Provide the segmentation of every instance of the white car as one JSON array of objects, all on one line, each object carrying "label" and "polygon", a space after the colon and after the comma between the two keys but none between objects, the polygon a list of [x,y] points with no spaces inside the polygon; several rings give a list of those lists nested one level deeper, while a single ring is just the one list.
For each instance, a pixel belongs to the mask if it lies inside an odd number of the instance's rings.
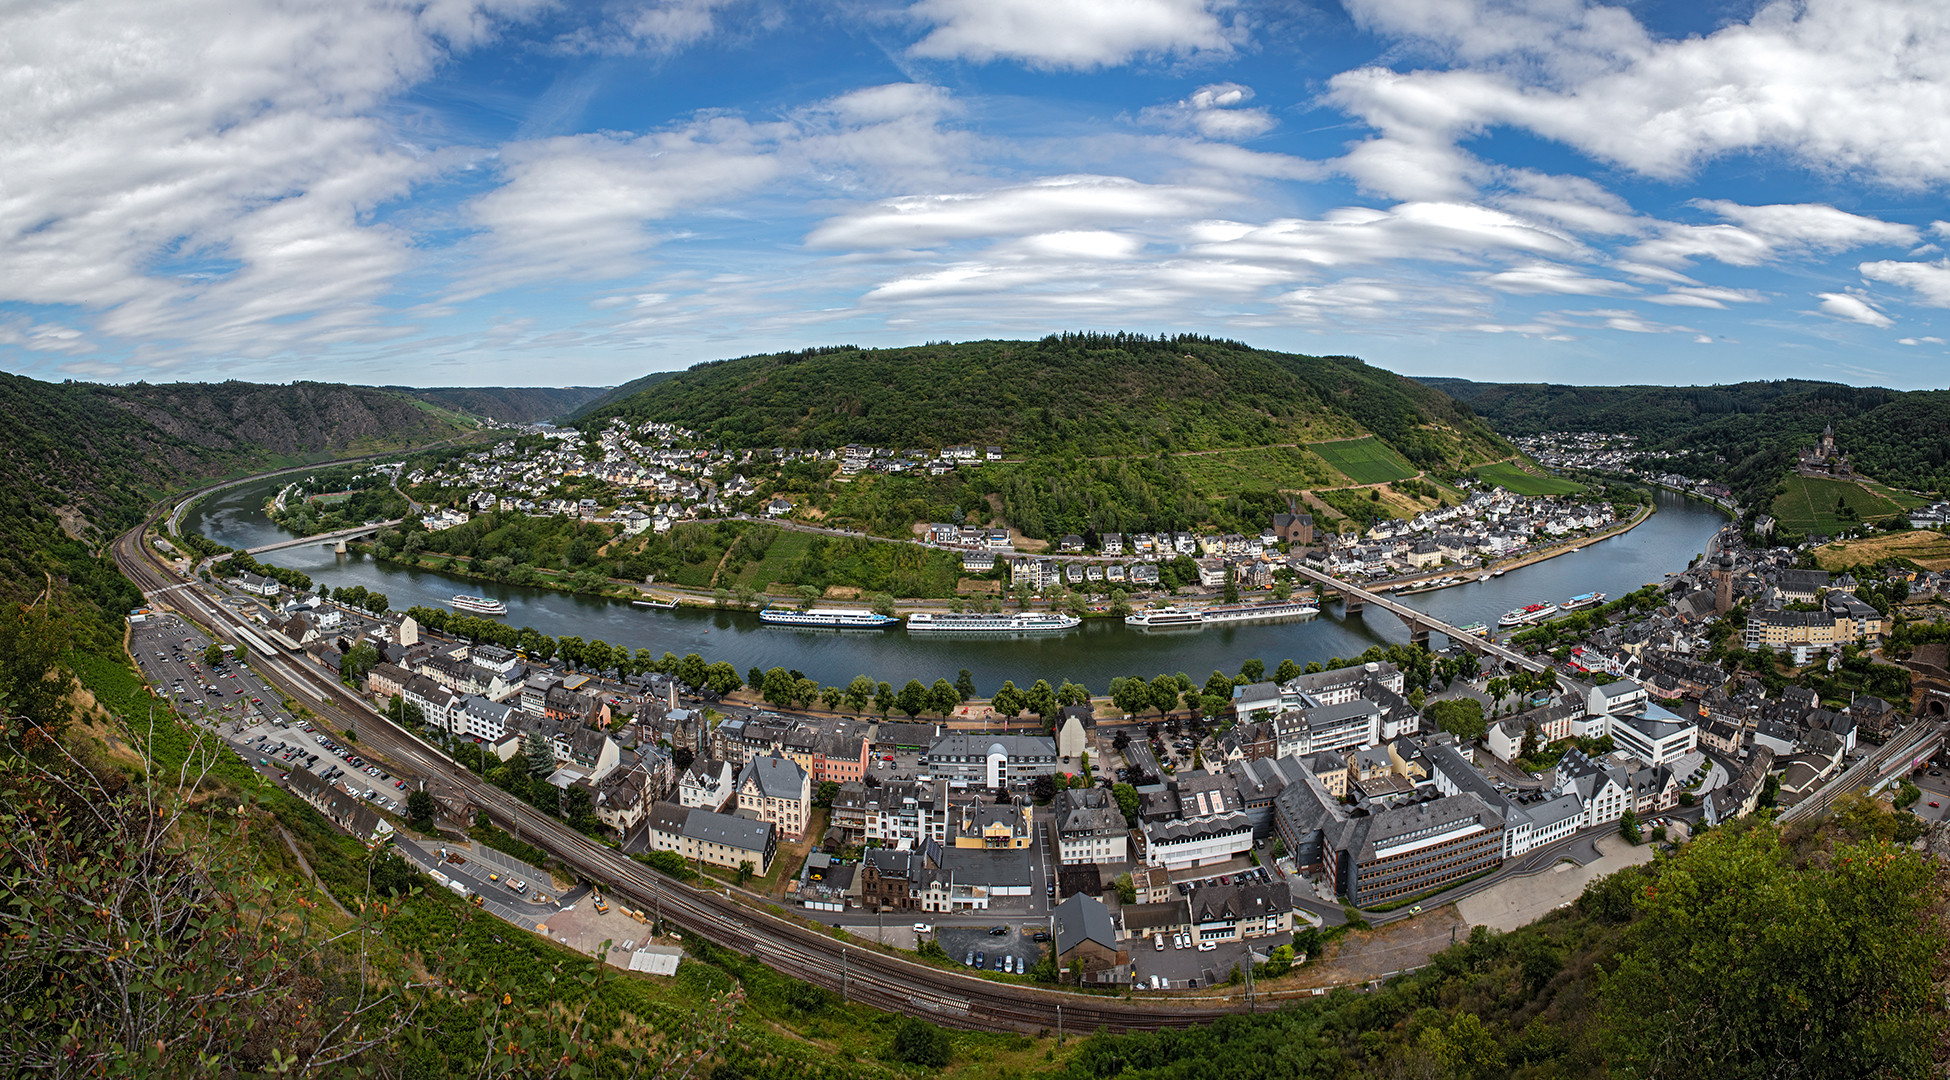
[{"label": "white car", "polygon": [[1163,951],[1165,948],[1165,938],[1161,933],[1154,936],[1154,943],[1156,951]]},{"label": "white car", "polygon": [[1188,934],[1180,933],[1176,935],[1174,944],[1176,948],[1181,949],[1188,947]]},{"label": "white car", "polygon": [[913,925],[914,932],[918,935],[924,935],[931,932],[931,928],[928,924],[922,923],[917,923]]},{"label": "white car", "polygon": [[1197,950],[1203,952],[1207,952],[1216,950],[1216,942],[1201,940],[1197,945]]}]

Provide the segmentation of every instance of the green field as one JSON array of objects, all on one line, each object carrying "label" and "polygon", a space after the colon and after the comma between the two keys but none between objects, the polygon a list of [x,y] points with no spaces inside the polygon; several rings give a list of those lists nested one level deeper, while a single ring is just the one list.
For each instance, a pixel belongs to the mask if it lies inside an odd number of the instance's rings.
[{"label": "green field", "polygon": [[[1786,490],[1773,501],[1771,511],[1784,528],[1797,532],[1829,534],[1864,522],[1893,516],[1903,509],[1897,502],[1877,494],[1852,481],[1794,475],[1785,479]],[[1840,513],[1838,503],[1854,511],[1853,515]]]},{"label": "green field", "polygon": [[[736,584],[762,590],[771,584],[787,585],[798,584],[784,579],[788,564],[806,554],[814,539],[814,534],[779,529],[776,537],[767,549],[763,558],[747,566],[737,577]],[[721,580],[720,585],[729,584]]]},{"label": "green field", "polygon": [[1377,438],[1371,436],[1361,439],[1309,444],[1308,448],[1357,484],[1375,484],[1415,477],[1417,471],[1395,451]]},{"label": "green field", "polygon": [[1314,488],[1334,482],[1332,472],[1312,453],[1297,447],[1262,447],[1212,453],[1184,454],[1172,459],[1173,466],[1180,470],[1200,497],[1219,501],[1241,492],[1260,490],[1290,491]]},{"label": "green field", "polygon": [[1475,475],[1485,483],[1501,486],[1515,494],[1527,496],[1548,496],[1572,494],[1585,490],[1584,485],[1559,477],[1547,476],[1529,472],[1512,462],[1498,462],[1476,468]]}]

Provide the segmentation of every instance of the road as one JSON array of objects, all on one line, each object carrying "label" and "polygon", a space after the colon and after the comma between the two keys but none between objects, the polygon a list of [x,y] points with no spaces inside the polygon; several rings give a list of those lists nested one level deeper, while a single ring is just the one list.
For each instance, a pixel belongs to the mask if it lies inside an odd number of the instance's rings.
[{"label": "road", "polygon": [[[743,954],[755,956],[786,975],[837,991],[850,1000],[964,1029],[1035,1032],[1049,1027],[1058,1009],[1071,1029],[1126,1031],[1184,1027],[1243,1010],[1243,1005],[1221,1001],[1120,1000],[1001,982],[933,967],[835,940],[826,934],[747,906],[722,893],[677,884],[479,780],[425,741],[401,728],[303,660],[282,654],[253,660],[259,674],[317,715],[331,732],[356,726],[359,750],[401,776],[436,779],[462,793],[495,821],[545,850],[577,874],[642,909],[656,907],[681,929]],[[238,645],[239,616],[155,563],[142,539],[154,516],[116,540],[111,552],[122,572],[156,602],[170,604],[223,639]]]}]

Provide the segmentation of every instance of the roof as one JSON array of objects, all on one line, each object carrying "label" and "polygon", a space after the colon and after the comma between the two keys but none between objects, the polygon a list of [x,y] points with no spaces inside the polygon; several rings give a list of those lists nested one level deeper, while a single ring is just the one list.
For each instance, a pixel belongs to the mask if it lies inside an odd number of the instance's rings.
[{"label": "roof", "polygon": [[1077,894],[1063,901],[1054,911],[1056,953],[1060,957],[1088,940],[1115,952],[1119,949],[1115,926],[1108,909],[1102,902],[1093,897]]},{"label": "roof", "polygon": [[746,765],[737,782],[740,792],[746,788],[748,781],[755,782],[762,797],[798,801],[806,791],[806,774],[795,762],[788,758],[773,756],[755,757]]},{"label": "roof", "polygon": [[714,812],[698,808],[684,808],[688,815],[682,830],[682,835],[694,841],[716,843],[732,848],[763,853],[770,845],[773,824]]},{"label": "roof", "polygon": [[941,853],[941,867],[952,872],[957,883],[984,884],[994,887],[1028,887],[1037,883],[1028,849],[944,848]]},{"label": "roof", "polygon": [[1186,925],[1190,922],[1187,900],[1178,899],[1156,903],[1122,905],[1121,912],[1126,932],[1133,936],[1140,936],[1147,932]]}]

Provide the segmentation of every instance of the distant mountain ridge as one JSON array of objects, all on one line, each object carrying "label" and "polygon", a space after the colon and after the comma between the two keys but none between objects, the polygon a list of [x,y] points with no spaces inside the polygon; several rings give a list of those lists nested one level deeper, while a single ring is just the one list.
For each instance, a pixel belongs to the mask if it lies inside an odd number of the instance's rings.
[{"label": "distant mountain ridge", "polygon": [[565,420],[610,392],[612,388],[580,386],[556,387],[462,387],[422,388],[387,386],[380,389],[401,393],[464,414],[507,423],[526,423]]},{"label": "distant mountain ridge", "polygon": [[242,382],[108,385],[71,382],[56,384],[0,373],[0,555],[0,596],[35,595],[50,575],[100,618],[131,602],[130,586],[96,551],[105,540],[138,520],[143,510],[163,492],[238,470],[421,446],[465,433],[432,407],[391,391],[311,382],[267,386]]},{"label": "distant mountain ridge", "polygon": [[1508,445],[1470,411],[1439,391],[1349,357],[1317,357],[1258,350],[1236,342],[1187,335],[1155,338],[1133,334],[1064,334],[1033,341],[977,341],[879,349],[828,347],[716,361],[626,384],[583,411],[577,423],[597,427],[614,417],[682,423],[734,448],[777,446],[831,448],[857,442],[880,446],[999,445],[1016,454],[1115,456],[1307,442],[1375,434],[1420,468],[1507,454]]},{"label": "distant mountain ridge", "polygon": [[[1417,380],[1463,402],[1505,436],[1518,437],[1556,431],[1590,431],[1636,435],[1648,451],[1691,452],[1695,466],[1715,465],[1736,488],[1756,489],[1772,482],[1793,463],[1795,451],[1812,444],[1826,426],[1834,425],[1839,443],[1859,471],[1884,482],[1921,490],[1950,490],[1950,390],[1907,391],[1804,380],[1757,381],[1715,386],[1578,386],[1530,383],[1487,383],[1432,377]],[[1675,468],[1684,470],[1688,462],[1675,460]]]}]

